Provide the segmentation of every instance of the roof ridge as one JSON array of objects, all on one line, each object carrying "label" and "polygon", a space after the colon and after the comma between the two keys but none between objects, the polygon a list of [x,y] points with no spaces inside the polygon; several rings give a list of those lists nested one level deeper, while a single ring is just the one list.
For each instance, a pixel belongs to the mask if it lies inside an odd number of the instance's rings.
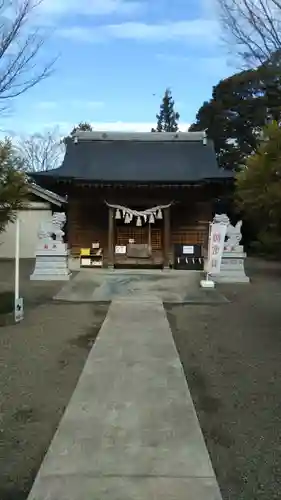
[{"label": "roof ridge", "polygon": [[207,138],[205,131],[189,132],[121,132],[99,131],[77,131],[72,137],[74,142],[83,141],[128,141],[151,142],[200,142],[205,142]]}]

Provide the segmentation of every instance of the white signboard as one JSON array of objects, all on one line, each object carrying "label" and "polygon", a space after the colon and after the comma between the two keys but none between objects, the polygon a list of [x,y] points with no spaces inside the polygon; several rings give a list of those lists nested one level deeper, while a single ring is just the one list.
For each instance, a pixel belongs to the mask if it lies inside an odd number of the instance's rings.
[{"label": "white signboard", "polygon": [[194,252],[194,246],[185,246],[187,245],[183,246],[183,254],[193,254]]},{"label": "white signboard", "polygon": [[120,245],[116,245],[115,248],[115,254],[126,254],[126,246]]},{"label": "white signboard", "polygon": [[19,322],[23,320],[24,318],[24,311],[23,302],[23,298],[19,298],[15,300],[15,311],[14,309],[15,322]]},{"label": "white signboard", "polygon": [[226,234],[227,226],[226,224],[219,223],[211,224],[210,237],[209,243],[208,262],[208,270],[207,270],[209,274],[216,274],[220,273],[221,263],[224,247],[225,238]]}]

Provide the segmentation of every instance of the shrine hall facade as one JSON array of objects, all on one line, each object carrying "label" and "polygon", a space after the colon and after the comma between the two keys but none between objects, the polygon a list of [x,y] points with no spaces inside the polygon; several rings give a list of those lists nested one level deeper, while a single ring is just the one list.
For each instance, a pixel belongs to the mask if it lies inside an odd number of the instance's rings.
[{"label": "shrine hall facade", "polygon": [[234,175],[218,167],[213,143],[207,139],[204,132],[169,133],[84,132],[80,131],[66,140],[66,150],[64,160],[59,168],[34,174],[33,177],[39,185],[67,197],[67,239],[71,255],[78,256],[83,248],[99,248],[103,256],[102,263],[104,267],[120,267],[132,264],[139,266],[173,267],[175,259],[175,250],[179,245],[207,247],[209,223],[212,219],[216,201],[231,192]]}]

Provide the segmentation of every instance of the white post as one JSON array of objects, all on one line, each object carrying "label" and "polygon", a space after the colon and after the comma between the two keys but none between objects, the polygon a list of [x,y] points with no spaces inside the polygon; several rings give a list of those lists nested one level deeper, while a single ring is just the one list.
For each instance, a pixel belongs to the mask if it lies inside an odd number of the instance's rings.
[{"label": "white post", "polygon": [[208,242],[208,253],[207,262],[206,277],[206,281],[209,281],[209,267],[211,255],[211,237],[212,227],[212,223],[209,223],[209,227]]},{"label": "white post", "polygon": [[204,268],[204,270],[206,274],[205,279],[202,279],[200,282],[200,286],[203,288],[214,288],[215,284],[214,284],[213,280],[210,279],[210,268],[211,248],[211,241],[212,227],[212,223],[210,223],[209,226],[208,244],[208,248],[207,265],[205,270]]},{"label": "white post", "polygon": [[16,228],[15,249],[15,303],[19,298],[19,269],[20,245],[20,223],[18,215],[17,214],[16,224]]}]

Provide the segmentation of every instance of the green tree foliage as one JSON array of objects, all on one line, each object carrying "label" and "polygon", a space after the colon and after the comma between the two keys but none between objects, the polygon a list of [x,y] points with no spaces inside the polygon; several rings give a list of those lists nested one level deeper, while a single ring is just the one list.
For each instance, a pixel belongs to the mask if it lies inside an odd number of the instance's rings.
[{"label": "green tree foliage", "polygon": [[166,89],[160,108],[160,112],[156,116],[157,120],[157,124],[156,129],[152,128],[152,132],[178,132],[178,121],[180,117],[179,113],[174,110],[175,103],[173,99],[172,94],[170,89]]},{"label": "green tree foliage", "polygon": [[239,209],[244,213],[246,218],[257,228],[258,239],[261,247],[267,252],[272,253],[276,253],[276,249],[281,256],[281,129],[278,122],[274,121],[263,129],[263,138],[255,154],[251,155],[246,162],[246,167],[237,173],[236,184],[236,202]]},{"label": "green tree foliage", "polygon": [[90,123],[86,122],[80,122],[78,125],[73,128],[70,135],[74,135],[76,132],[81,131],[92,131],[93,129]]},{"label": "green tree foliage", "polygon": [[260,132],[270,117],[279,122],[281,109],[281,75],[274,65],[266,64],[254,70],[241,72],[221,81],[213,89],[211,100],[204,103],[197,113],[196,122],[190,126],[189,131],[206,130],[208,138],[213,139],[218,161],[220,166],[227,169],[239,169],[250,155],[258,149]]},{"label": "green tree foliage", "polygon": [[73,137],[78,131],[86,131],[90,132],[94,130],[93,129],[90,123],[86,122],[80,122],[78,125],[74,126],[72,130],[69,135],[63,138],[61,142],[62,143],[66,145],[67,141]]},{"label": "green tree foliage", "polygon": [[25,175],[21,170],[23,163],[21,159],[16,154],[12,144],[8,138],[3,141],[0,141],[0,233],[4,230],[7,223],[15,219],[15,211],[22,207],[24,198],[27,193],[27,184]]}]

